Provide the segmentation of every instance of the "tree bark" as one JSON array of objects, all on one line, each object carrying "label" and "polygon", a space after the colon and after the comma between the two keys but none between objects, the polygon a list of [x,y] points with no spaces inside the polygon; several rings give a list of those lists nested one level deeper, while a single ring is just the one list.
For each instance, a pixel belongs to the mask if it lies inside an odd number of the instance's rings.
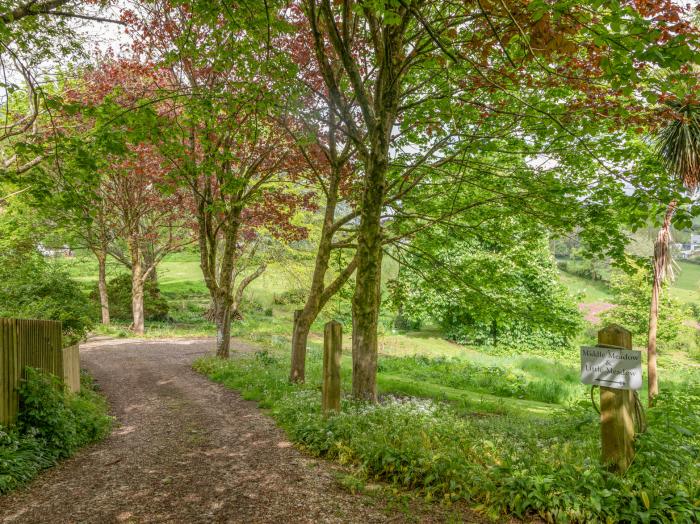
[{"label": "tree bark", "polygon": [[352,382],[353,396],[357,399],[377,402],[376,380],[378,349],[378,321],[381,302],[381,271],[382,261],[381,214],[383,207],[386,183],[385,178],[388,162],[388,147],[383,151],[378,151],[367,175],[362,200],[361,220],[359,229],[357,255],[358,261],[355,291],[352,303],[353,330],[352,336],[353,377]]},{"label": "tree bark", "polygon": [[305,379],[305,365],[306,353],[309,331],[321,308],[321,296],[324,290],[325,277],[327,273],[330,260],[333,235],[333,226],[338,196],[338,188],[340,180],[340,172],[336,170],[329,185],[326,200],[326,206],[319,244],[317,252],[310,291],[304,306],[295,320],[293,328],[290,375],[289,380],[293,383],[303,383]]},{"label": "tree bark", "polygon": [[200,266],[216,312],[215,321],[217,330],[216,353],[219,358],[228,359],[230,350],[230,328],[232,309],[234,298],[233,294],[234,274],[236,262],[236,247],[242,210],[241,204],[234,206],[221,229],[224,236],[220,239],[215,227],[212,213],[208,209],[208,202],[195,192],[194,196],[198,201],[198,221],[200,256]]},{"label": "tree bark", "polygon": [[143,279],[134,272],[132,270],[132,300],[133,332],[137,334],[145,334],[144,311],[144,290]]},{"label": "tree bark", "polygon": [[313,303],[315,301],[310,301],[311,297],[310,295],[304,307],[295,318],[293,329],[292,342],[291,365],[289,381],[293,383],[303,383],[305,380],[305,362],[309,331],[318,313]]},{"label": "tree bark", "polygon": [[159,292],[158,287],[158,274],[156,264],[156,257],[154,247],[152,243],[147,243],[143,254],[144,262],[144,267],[149,267],[153,266],[151,270],[148,274],[147,281],[154,284],[156,292]]},{"label": "tree bark", "polygon": [[648,405],[653,406],[655,397],[659,394],[657,363],[657,338],[660,294],[670,256],[670,231],[671,221],[676,209],[677,204],[674,200],[669,205],[666,211],[663,224],[657,236],[654,246],[653,271],[653,282],[650,309],[647,350],[648,354]]},{"label": "tree bark", "polygon": [[228,359],[230,354],[230,339],[231,317],[231,303],[223,297],[217,307],[216,326],[217,326],[216,347],[216,356],[223,359]]},{"label": "tree bark", "polygon": [[101,311],[101,323],[104,325],[110,325],[110,318],[109,301],[106,277],[106,252],[104,253],[97,253],[98,265],[98,287]]}]

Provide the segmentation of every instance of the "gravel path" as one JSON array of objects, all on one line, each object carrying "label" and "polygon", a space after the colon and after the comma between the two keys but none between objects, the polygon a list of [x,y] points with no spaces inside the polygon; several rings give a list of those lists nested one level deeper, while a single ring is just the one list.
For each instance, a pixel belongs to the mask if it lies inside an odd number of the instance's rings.
[{"label": "gravel path", "polygon": [[[333,474],[335,465],[308,457],[291,446],[280,429],[251,402],[193,372],[190,367],[193,359],[211,352],[213,344],[210,340],[166,341],[102,340],[81,346],[81,364],[88,368],[107,397],[119,424],[105,441],[87,448],[43,474],[27,487],[0,498],[0,522],[58,523],[69,522],[168,522],[185,523],[208,522],[274,523],[319,522],[403,522],[406,514],[388,510],[378,498],[352,494],[338,485]],[[421,522],[440,521],[449,516],[419,511],[412,520]],[[248,351],[255,348],[235,341],[233,350]]]}]

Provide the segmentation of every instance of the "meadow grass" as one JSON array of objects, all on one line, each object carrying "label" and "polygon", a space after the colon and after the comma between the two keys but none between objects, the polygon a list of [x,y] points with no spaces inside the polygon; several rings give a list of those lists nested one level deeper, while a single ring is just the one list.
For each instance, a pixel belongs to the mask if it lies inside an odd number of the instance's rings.
[{"label": "meadow grass", "polygon": [[559,278],[562,284],[564,284],[573,297],[580,297],[581,303],[607,303],[611,301],[611,295],[609,290],[605,283],[601,281],[594,281],[559,270]]}]

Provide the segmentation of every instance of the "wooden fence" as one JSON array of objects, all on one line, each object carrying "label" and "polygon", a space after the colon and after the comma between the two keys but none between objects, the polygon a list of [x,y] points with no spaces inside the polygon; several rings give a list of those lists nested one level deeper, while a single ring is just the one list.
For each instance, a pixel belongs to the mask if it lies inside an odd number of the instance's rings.
[{"label": "wooden fence", "polygon": [[28,366],[34,367],[53,374],[62,379],[70,391],[78,392],[80,388],[78,345],[62,348],[62,334],[60,322],[36,320],[0,319],[0,424],[5,425],[13,423],[17,417],[19,406],[18,388],[23,369]]}]

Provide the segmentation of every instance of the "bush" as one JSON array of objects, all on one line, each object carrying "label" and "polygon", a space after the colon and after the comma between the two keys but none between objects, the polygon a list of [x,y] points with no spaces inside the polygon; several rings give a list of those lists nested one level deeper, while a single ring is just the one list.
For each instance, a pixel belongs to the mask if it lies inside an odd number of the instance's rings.
[{"label": "bush", "polygon": [[410,319],[399,312],[394,318],[392,322],[392,327],[397,330],[402,331],[413,331],[420,330],[421,326],[421,322],[420,319]]},{"label": "bush", "polygon": [[[616,306],[606,311],[600,316],[605,323],[616,323],[631,331],[633,336],[645,340],[648,334],[649,312],[652,288],[652,268],[647,264],[636,263],[630,260],[629,267],[629,273],[618,270],[613,273],[611,280],[612,301]],[[659,308],[659,317],[657,338],[660,346],[666,348],[672,348],[683,326],[683,309],[678,301],[668,296],[668,293],[661,293]]]},{"label": "bush", "polygon": [[[636,459],[624,477],[611,474],[599,462],[599,417],[591,410],[589,401],[545,418],[530,417],[462,416],[449,405],[422,399],[387,397],[383,403],[372,406],[343,399],[341,414],[325,418],[320,411],[320,392],[311,385],[293,386],[287,382],[285,363],[274,359],[248,356],[228,361],[210,358],[195,362],[195,369],[232,388],[240,389],[245,398],[259,400],[287,432],[291,440],[313,454],[356,466],[361,475],[414,490],[429,500],[466,501],[496,519],[508,513],[524,519],[536,514],[548,522],[667,522],[692,523],[700,520],[700,468],[696,467],[700,451],[700,396],[687,392],[659,398],[657,406],[648,412],[649,430],[638,438]],[[307,368],[310,385],[319,380],[320,366],[313,360]]]},{"label": "bush", "polygon": [[299,288],[288,290],[280,294],[275,294],[273,298],[273,303],[276,305],[302,305],[306,300],[308,293],[307,289]]},{"label": "bush", "polygon": [[70,343],[83,339],[93,325],[90,302],[77,284],[64,269],[49,263],[36,253],[18,255],[7,253],[0,256],[0,317],[32,318],[62,322],[64,334]]},{"label": "bush", "polygon": [[[111,319],[129,322],[133,320],[132,307],[132,289],[131,274],[123,273],[110,279],[107,283],[110,312]],[[156,283],[148,280],[144,288],[144,319],[151,321],[170,321],[168,302],[161,294]],[[99,309],[99,292],[96,285],[90,296]]]},{"label": "bush", "polygon": [[67,393],[57,378],[31,368],[26,368],[26,378],[20,387],[20,414],[16,426],[8,429],[0,427],[0,493],[5,493],[34,478],[40,471],[53,465],[60,459],[70,456],[81,446],[101,439],[108,434],[111,427],[111,419],[107,414],[106,401],[96,393],[88,375],[81,375],[81,392],[77,395]]}]

